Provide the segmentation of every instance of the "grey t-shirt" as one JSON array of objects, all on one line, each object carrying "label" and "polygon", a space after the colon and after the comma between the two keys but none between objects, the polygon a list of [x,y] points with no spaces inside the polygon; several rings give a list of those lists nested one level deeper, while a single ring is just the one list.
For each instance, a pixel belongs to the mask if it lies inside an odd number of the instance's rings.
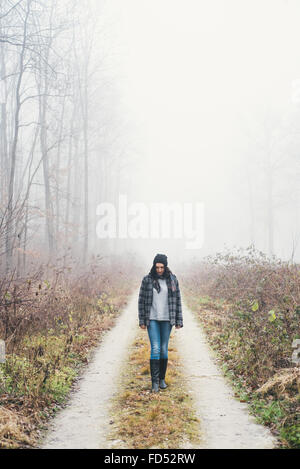
[{"label": "grey t-shirt", "polygon": [[166,279],[158,279],[160,286],[160,290],[159,294],[154,287],[153,289],[153,299],[150,311],[149,320],[156,320],[163,321],[170,320],[168,302],[168,289]]}]

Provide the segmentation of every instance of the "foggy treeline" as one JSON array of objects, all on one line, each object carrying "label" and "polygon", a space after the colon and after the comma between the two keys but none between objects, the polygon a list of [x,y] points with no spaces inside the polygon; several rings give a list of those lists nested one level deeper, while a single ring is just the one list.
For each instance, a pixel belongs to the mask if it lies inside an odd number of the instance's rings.
[{"label": "foggy treeline", "polygon": [[[164,201],[202,201],[205,205],[204,247],[198,251],[184,250],[182,240],[133,240],[135,251],[150,260],[157,251],[167,250],[174,260],[193,259],[228,246],[255,246],[270,255],[275,254],[286,259],[299,260],[300,250],[299,190],[300,112],[300,60],[295,56],[297,32],[290,24],[298,11],[295,2],[277,1],[268,10],[268,2],[247,4],[247,15],[238,2],[192,3],[190,10],[177,1],[170,10],[166,1],[160,13],[151,3],[130,1],[126,7],[119,1],[110,2],[91,0],[1,0],[0,7],[0,254],[1,273],[16,269],[17,275],[25,273],[29,262],[75,255],[84,264],[90,255],[125,246],[127,240],[98,240],[96,231],[97,204],[109,201],[117,206],[119,194],[132,192],[134,202]],[[124,65],[130,86],[125,88],[134,120],[145,119],[140,126],[145,137],[136,160],[135,153],[140,135],[131,133],[117,83],[123,81],[111,70],[110,56]],[[120,29],[120,37],[132,54],[130,62],[119,50],[114,50],[113,22],[123,14],[126,27]],[[279,21],[285,27],[286,35],[277,35]],[[273,14],[268,25],[264,22],[268,14]],[[154,25],[156,29],[155,38],[151,39]],[[262,20],[255,14],[261,9]],[[256,31],[250,26],[254,18]],[[105,16],[110,9],[111,19]],[[210,45],[209,38],[216,38]]]},{"label": "foggy treeline", "polygon": [[111,199],[119,192],[122,173],[122,160],[126,160],[121,133],[122,123],[116,112],[114,90],[105,71],[105,36],[106,32],[91,11],[92,2],[71,0],[64,2],[57,0],[0,0],[0,94],[1,110],[0,143],[0,261],[2,273],[15,268],[18,275],[27,271],[27,263],[37,257],[45,260],[57,255],[76,254],[84,264],[94,246],[96,233],[91,227],[95,225],[96,206],[100,201]]}]

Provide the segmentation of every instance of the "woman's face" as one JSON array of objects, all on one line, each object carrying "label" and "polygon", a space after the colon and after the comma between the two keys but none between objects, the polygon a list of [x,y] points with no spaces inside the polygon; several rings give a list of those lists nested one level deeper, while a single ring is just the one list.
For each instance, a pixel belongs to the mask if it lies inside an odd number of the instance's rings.
[{"label": "woman's face", "polygon": [[156,271],[158,275],[162,275],[164,272],[164,268],[165,270],[164,264],[160,263],[156,263]]}]

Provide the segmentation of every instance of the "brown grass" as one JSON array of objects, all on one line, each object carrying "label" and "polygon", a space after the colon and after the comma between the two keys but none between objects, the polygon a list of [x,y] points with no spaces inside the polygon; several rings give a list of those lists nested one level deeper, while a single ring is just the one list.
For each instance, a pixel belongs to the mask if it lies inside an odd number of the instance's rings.
[{"label": "brown grass", "polygon": [[131,347],[128,364],[122,375],[122,386],[114,400],[112,409],[113,419],[112,431],[109,437],[113,447],[138,449],[147,448],[180,448],[184,441],[189,441],[191,445],[199,443],[200,439],[199,428],[199,422],[194,412],[192,400],[185,386],[184,377],[180,371],[181,366],[177,352],[172,345],[172,334],[170,339],[168,367],[166,377],[168,388],[157,393],[151,393],[151,381],[149,361],[150,353],[150,347],[146,332],[141,330]]},{"label": "brown grass", "polygon": [[281,370],[277,373],[259,388],[256,392],[263,395],[270,394],[276,395],[278,398],[282,397],[287,400],[294,399],[295,395],[300,394],[300,368],[292,367],[294,368],[290,368]]},{"label": "brown grass", "polygon": [[[102,271],[86,272],[77,278],[64,278],[57,282],[52,291],[47,282],[40,281],[36,286],[32,279],[28,287],[20,281],[11,291],[15,293],[9,305],[0,305],[0,339],[6,339],[6,362],[0,365],[0,448],[24,448],[36,445],[39,438],[41,426],[45,426],[50,417],[66,402],[72,384],[90,358],[92,351],[99,343],[104,331],[110,329],[126,304],[128,296],[134,286],[134,279],[126,279],[126,269],[118,271],[113,275],[109,268],[102,267]],[[24,308],[18,299],[26,291],[28,302]],[[40,292],[37,296],[32,294],[36,291]],[[33,312],[33,317],[25,314]],[[28,321],[22,322],[24,316]]]},{"label": "brown grass", "polygon": [[28,434],[31,428],[30,421],[29,419],[25,417],[17,411],[12,411],[4,407],[0,407],[0,448],[17,448],[23,445],[31,445],[31,440]]}]

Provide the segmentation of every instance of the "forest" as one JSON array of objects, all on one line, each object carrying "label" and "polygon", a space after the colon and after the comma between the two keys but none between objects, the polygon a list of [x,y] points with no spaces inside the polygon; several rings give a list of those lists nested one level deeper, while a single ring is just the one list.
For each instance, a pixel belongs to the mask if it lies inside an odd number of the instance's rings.
[{"label": "forest", "polygon": [[[246,2],[245,12],[236,0],[191,1],[189,8],[180,0],[162,2],[141,0],[0,0],[0,448],[90,447],[131,449],[200,448],[300,448],[300,269],[299,244],[300,236],[299,197],[300,105],[299,8],[294,0]],[[171,330],[169,351],[168,390],[160,390],[157,396],[150,392],[149,345],[147,333],[137,327],[143,278],[149,273],[154,255],[166,251],[171,269],[180,284],[184,330]],[[63,414],[69,402],[71,418],[82,418],[73,440],[70,422],[43,444],[50,423]],[[78,417],[71,393],[77,395],[85,411]],[[101,416],[101,435],[92,431]],[[99,382],[88,376],[94,365]],[[209,408],[209,379],[214,384]],[[83,379],[88,391],[76,391]],[[242,421],[242,406],[248,410],[246,421]],[[117,394],[113,394],[116,377],[120,380]],[[92,404],[99,405],[105,406],[93,414]],[[225,382],[235,395],[228,398]],[[249,414],[256,418],[253,428]]]}]

